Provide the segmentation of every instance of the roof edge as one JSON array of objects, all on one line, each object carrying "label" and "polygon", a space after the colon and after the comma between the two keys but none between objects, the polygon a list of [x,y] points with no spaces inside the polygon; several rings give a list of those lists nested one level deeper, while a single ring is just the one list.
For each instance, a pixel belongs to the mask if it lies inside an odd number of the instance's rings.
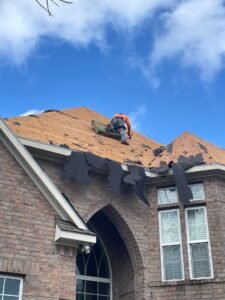
[{"label": "roof edge", "polygon": [[[21,142],[24,146],[30,147],[36,149],[45,151],[49,153],[61,155],[62,157],[66,157],[70,155],[74,150],[64,148],[59,146],[46,144],[41,142],[39,142],[32,140],[23,138],[19,138]],[[206,164],[195,166],[185,171],[185,173],[196,173],[209,171],[213,171],[217,170],[225,172],[225,165],[224,165],[216,163],[214,164]],[[158,174],[146,168],[145,167],[145,172],[147,177],[152,177],[154,178],[162,176]],[[125,164],[126,163],[121,163],[121,165],[124,171],[129,171],[129,165]],[[168,175],[172,175],[173,173],[171,169],[168,173]]]},{"label": "roof edge", "polygon": [[41,168],[28,151],[23,144],[12,132],[6,124],[3,119],[0,119],[0,138],[9,151],[18,162],[28,175],[40,191],[63,220],[67,220],[72,222],[74,224],[79,228],[84,230],[88,229],[85,223],[81,218],[66,200],[58,189],[55,185],[47,175]]}]

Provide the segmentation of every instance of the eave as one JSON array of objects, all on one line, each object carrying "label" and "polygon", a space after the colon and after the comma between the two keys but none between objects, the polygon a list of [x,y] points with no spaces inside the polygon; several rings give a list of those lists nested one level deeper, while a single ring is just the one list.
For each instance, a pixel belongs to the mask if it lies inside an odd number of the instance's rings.
[{"label": "eave", "polygon": [[18,162],[32,180],[37,187],[44,196],[49,202],[63,220],[69,221],[76,225],[79,229],[88,230],[88,229],[85,223],[63,196],[54,183],[50,179],[37,163],[21,141],[16,137],[2,119],[0,119],[0,139],[9,151]]},{"label": "eave", "polygon": [[[45,153],[48,158],[52,157],[53,158],[57,158],[64,159],[69,156],[70,156],[73,150],[64,148],[59,146],[46,144],[44,143],[31,140],[20,137],[19,139],[23,145],[34,151],[39,151],[39,153]],[[225,166],[221,164],[215,163],[213,164],[205,164],[194,166],[184,172],[187,174],[199,174],[209,172],[221,174],[225,175]],[[148,178],[156,179],[161,177],[161,175],[157,173],[150,171],[148,170],[150,169],[145,169],[145,173]],[[125,164],[121,164],[121,165],[124,170],[125,171],[129,171],[129,165]],[[168,170],[170,171],[166,173],[166,177],[167,176],[173,175],[173,170]]]}]

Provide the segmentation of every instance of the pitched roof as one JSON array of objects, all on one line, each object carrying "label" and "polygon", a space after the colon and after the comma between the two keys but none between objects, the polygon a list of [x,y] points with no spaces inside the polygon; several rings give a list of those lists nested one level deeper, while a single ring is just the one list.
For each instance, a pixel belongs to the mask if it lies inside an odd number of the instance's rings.
[{"label": "pitched roof", "polygon": [[158,167],[162,161],[167,164],[172,161],[177,162],[179,157],[184,156],[182,157],[190,158],[191,156],[195,156],[199,154],[202,155],[203,162],[207,164],[212,164],[216,163],[225,165],[225,149],[220,148],[186,131],[179,136],[162,151],[154,160],[151,165],[151,167]]},{"label": "pitched roof", "polygon": [[116,140],[96,134],[91,127],[91,121],[94,120],[105,123],[109,122],[108,118],[96,112],[85,107],[78,107],[80,108],[75,108],[58,111],[54,110],[45,112],[38,115],[32,116],[15,117],[7,120],[6,122],[17,136],[30,139],[41,142],[51,144],[68,146],[71,150],[89,151],[99,156],[117,161],[122,163],[128,160],[135,161],[141,161],[144,167],[149,167],[151,162],[155,157],[152,151],[162,145],[161,144],[135,131],[131,140],[129,140],[130,146],[123,145],[117,140]]}]

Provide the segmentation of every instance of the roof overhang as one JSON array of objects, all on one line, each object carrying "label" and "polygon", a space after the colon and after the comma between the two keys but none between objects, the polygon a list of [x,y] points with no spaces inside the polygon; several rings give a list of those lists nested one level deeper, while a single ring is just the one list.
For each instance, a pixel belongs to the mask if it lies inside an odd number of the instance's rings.
[{"label": "roof overhang", "polygon": [[[73,150],[54,145],[51,145],[44,143],[23,138],[19,138],[22,144],[27,147],[34,150],[40,151],[44,153],[48,154],[48,158],[50,153],[50,155],[62,158],[62,159],[67,157],[70,156]],[[203,165],[198,165],[190,168],[184,172],[187,174],[193,174],[191,173],[199,174],[207,172],[213,172],[224,173],[225,176],[225,166],[221,164],[201,164]],[[146,176],[150,178],[159,178],[163,175],[158,174],[147,169],[145,171]],[[122,167],[124,171],[129,171],[129,165],[127,164],[121,164]],[[167,175],[165,176],[173,175],[173,173],[172,169],[164,175]]]},{"label": "roof overhang", "polygon": [[[56,186],[38,164],[29,152],[24,145],[27,146],[24,142],[17,138],[2,119],[0,119],[0,139],[14,157],[32,180],[34,183],[56,211],[60,217],[64,220],[72,222],[78,228],[82,230],[88,230],[87,226],[82,219],[68,202],[61,193]],[[32,145],[39,146],[36,143]]]},{"label": "roof overhang", "polygon": [[97,235],[84,232],[75,232],[62,230],[56,223],[55,238],[55,243],[57,244],[69,246],[73,247],[77,247],[82,244],[82,246],[95,244],[96,242],[96,236]]}]

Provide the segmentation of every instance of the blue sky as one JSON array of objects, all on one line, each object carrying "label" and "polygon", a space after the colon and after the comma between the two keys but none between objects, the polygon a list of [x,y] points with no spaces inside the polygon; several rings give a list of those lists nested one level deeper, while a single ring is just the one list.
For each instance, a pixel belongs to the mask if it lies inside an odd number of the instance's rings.
[{"label": "blue sky", "polygon": [[225,38],[225,8],[222,0],[185,0],[181,1],[171,0],[125,0],[121,3],[117,0],[91,0],[85,0],[69,5],[51,6],[54,17],[50,17],[32,0],[9,0],[0,2],[0,117],[7,117],[20,115],[30,110],[61,109],[79,106],[86,106],[110,117],[116,112],[120,111],[130,115],[136,128],[147,135],[166,144],[184,131],[187,130],[213,143],[225,148],[224,131],[225,133],[224,70]]}]

